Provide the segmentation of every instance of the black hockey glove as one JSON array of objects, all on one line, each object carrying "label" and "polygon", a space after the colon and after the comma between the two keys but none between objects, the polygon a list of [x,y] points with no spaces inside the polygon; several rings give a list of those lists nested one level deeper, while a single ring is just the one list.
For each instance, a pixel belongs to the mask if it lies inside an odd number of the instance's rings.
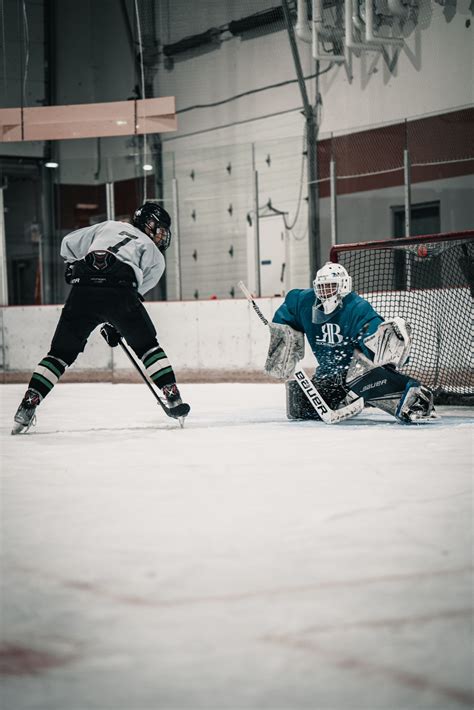
[{"label": "black hockey glove", "polygon": [[120,343],[121,335],[117,329],[112,325],[108,323],[104,323],[100,329],[100,333],[110,347],[115,347]]},{"label": "black hockey glove", "polygon": [[64,277],[67,284],[70,284],[73,277],[73,263],[66,263]]}]

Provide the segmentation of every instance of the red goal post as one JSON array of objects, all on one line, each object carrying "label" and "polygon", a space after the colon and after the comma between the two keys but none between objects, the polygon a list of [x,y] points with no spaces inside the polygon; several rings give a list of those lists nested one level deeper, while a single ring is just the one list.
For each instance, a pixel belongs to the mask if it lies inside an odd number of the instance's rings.
[{"label": "red goal post", "polygon": [[409,360],[402,372],[418,379],[433,390],[438,403],[474,405],[473,331],[474,265],[474,230],[463,231],[388,240],[336,245],[331,248],[330,259],[344,266],[353,278],[353,289],[368,300],[382,317],[387,319],[398,315],[406,319],[412,327],[413,343]]}]

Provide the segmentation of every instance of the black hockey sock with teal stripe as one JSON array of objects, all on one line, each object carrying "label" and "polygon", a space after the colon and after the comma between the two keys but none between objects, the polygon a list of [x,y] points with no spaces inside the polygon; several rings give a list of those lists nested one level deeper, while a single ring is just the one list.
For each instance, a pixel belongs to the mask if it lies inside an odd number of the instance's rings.
[{"label": "black hockey sock with teal stripe", "polygon": [[61,360],[48,354],[38,365],[33,373],[29,383],[28,388],[33,390],[38,393],[42,400],[53,388],[59,379],[64,373],[67,365]]},{"label": "black hockey sock with teal stripe", "polygon": [[152,381],[161,389],[166,385],[174,384],[176,380],[174,372],[166,355],[166,354],[160,346],[158,346],[148,351],[142,356],[142,360],[145,366],[147,372]]}]

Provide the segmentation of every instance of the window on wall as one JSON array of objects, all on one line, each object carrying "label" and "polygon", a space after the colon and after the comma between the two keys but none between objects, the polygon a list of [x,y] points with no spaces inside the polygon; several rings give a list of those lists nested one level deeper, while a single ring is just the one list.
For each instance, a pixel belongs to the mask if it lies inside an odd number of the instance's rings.
[{"label": "window on wall", "polygon": [[1,158],[0,163],[0,174],[4,187],[4,219],[6,259],[9,305],[22,305],[39,304],[43,303],[42,264],[43,221],[42,190],[39,165],[38,161],[23,159],[11,160]]},{"label": "window on wall", "polygon": [[[416,204],[411,206],[411,236],[415,236],[432,234],[436,234],[440,232],[440,201],[432,201],[434,202]],[[400,238],[405,236],[405,210],[404,206],[398,206],[392,208],[393,237]]]}]

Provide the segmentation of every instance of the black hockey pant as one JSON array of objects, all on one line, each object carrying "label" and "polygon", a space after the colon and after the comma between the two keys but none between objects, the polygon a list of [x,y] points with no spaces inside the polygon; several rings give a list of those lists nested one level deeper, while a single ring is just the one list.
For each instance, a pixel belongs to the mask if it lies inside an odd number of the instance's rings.
[{"label": "black hockey pant", "polygon": [[83,351],[91,332],[100,324],[107,322],[115,326],[140,359],[149,350],[157,346],[156,330],[135,289],[106,286],[74,286],[67,299],[51,343],[49,354],[61,360],[68,366],[74,362],[79,353]]},{"label": "black hockey pant", "polygon": [[40,361],[32,375],[28,387],[36,392],[42,399],[49,393],[65,371],[66,367],[72,364],[85,347],[90,334],[98,325],[107,322],[115,326],[135,352],[143,361],[149,375],[159,387],[174,383],[175,377],[173,370],[157,340],[156,330],[136,291],[130,288],[106,286],[74,286],[71,291],[62,311],[48,354]]}]

